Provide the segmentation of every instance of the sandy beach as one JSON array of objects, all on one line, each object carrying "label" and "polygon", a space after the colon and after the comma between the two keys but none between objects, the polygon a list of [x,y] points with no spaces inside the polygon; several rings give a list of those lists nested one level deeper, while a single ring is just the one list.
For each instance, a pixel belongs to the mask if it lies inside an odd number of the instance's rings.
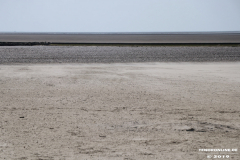
[{"label": "sandy beach", "polygon": [[[207,159],[207,155],[224,154],[224,152],[200,152],[199,149],[212,148],[240,148],[240,107],[240,62],[190,63],[161,63],[140,63],[86,64],[18,64],[0,65],[0,121],[0,159],[45,159],[63,160],[92,159],[96,160],[101,159],[117,160],[130,159],[194,159],[198,160]],[[235,160],[240,158],[238,152],[225,153]]]}]

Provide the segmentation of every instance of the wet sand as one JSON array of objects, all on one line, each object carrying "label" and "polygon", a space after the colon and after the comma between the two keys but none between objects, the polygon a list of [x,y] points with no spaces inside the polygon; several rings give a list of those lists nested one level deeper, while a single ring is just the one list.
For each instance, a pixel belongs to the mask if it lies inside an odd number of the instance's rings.
[{"label": "wet sand", "polygon": [[35,64],[38,63],[46,63],[44,64],[53,63],[121,63],[144,62],[229,62],[240,61],[240,47],[229,47],[225,46],[213,47],[205,47],[201,46],[197,47],[178,47],[174,46],[170,47],[161,47],[157,46],[153,47],[149,46],[126,46],[122,47],[116,46],[0,46],[0,64],[14,64],[31,63]]},{"label": "wet sand", "polygon": [[[219,154],[219,152],[204,153],[197,150],[208,148],[239,148],[240,130],[240,97],[240,62],[235,62],[212,63],[150,63],[74,64],[17,64],[0,65],[0,123],[0,159],[64,159],[68,160],[79,159],[107,159],[111,160],[138,159],[207,159],[207,155]],[[240,159],[239,154],[228,154],[233,159]]]}]

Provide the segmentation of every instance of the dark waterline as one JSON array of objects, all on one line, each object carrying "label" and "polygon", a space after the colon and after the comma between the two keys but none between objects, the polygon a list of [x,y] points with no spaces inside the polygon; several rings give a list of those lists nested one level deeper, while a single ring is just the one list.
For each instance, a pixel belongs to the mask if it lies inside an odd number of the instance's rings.
[{"label": "dark waterline", "polygon": [[236,44],[240,44],[240,32],[197,32],[199,33],[191,32],[180,32],[170,33],[164,32],[160,33],[152,33],[154,32],[148,33],[145,32],[141,33],[0,33],[0,45],[9,45],[10,41],[12,44],[14,41],[14,45],[21,45],[21,43],[24,45],[33,45],[56,44],[229,44],[231,43]]},{"label": "dark waterline", "polygon": [[84,35],[93,34],[113,34],[111,35],[126,34],[134,35],[141,34],[139,35],[143,34],[156,35],[161,34],[159,35],[168,34],[186,34],[240,34],[240,31],[209,31],[205,32],[0,32],[0,34],[86,34]]}]

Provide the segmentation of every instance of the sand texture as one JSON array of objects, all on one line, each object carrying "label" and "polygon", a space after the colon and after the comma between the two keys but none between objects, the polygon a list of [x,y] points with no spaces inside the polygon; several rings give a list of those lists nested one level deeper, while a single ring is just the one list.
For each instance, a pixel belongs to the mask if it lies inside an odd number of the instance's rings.
[{"label": "sand texture", "polygon": [[[240,62],[235,62],[227,63],[153,63],[97,64],[36,64],[0,65],[0,159],[66,160],[90,159],[115,160],[131,159],[135,160],[148,159],[190,159],[198,160],[207,159],[208,153],[197,151],[202,148],[240,148]],[[239,154],[231,154],[232,159],[240,159]]]}]

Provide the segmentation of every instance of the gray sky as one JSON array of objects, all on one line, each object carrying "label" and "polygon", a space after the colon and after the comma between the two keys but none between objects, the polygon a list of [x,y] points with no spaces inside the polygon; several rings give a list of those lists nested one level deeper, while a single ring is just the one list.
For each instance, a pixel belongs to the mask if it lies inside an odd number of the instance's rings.
[{"label": "gray sky", "polygon": [[170,32],[193,31],[240,31],[240,0],[0,0],[0,32],[76,32]]}]

